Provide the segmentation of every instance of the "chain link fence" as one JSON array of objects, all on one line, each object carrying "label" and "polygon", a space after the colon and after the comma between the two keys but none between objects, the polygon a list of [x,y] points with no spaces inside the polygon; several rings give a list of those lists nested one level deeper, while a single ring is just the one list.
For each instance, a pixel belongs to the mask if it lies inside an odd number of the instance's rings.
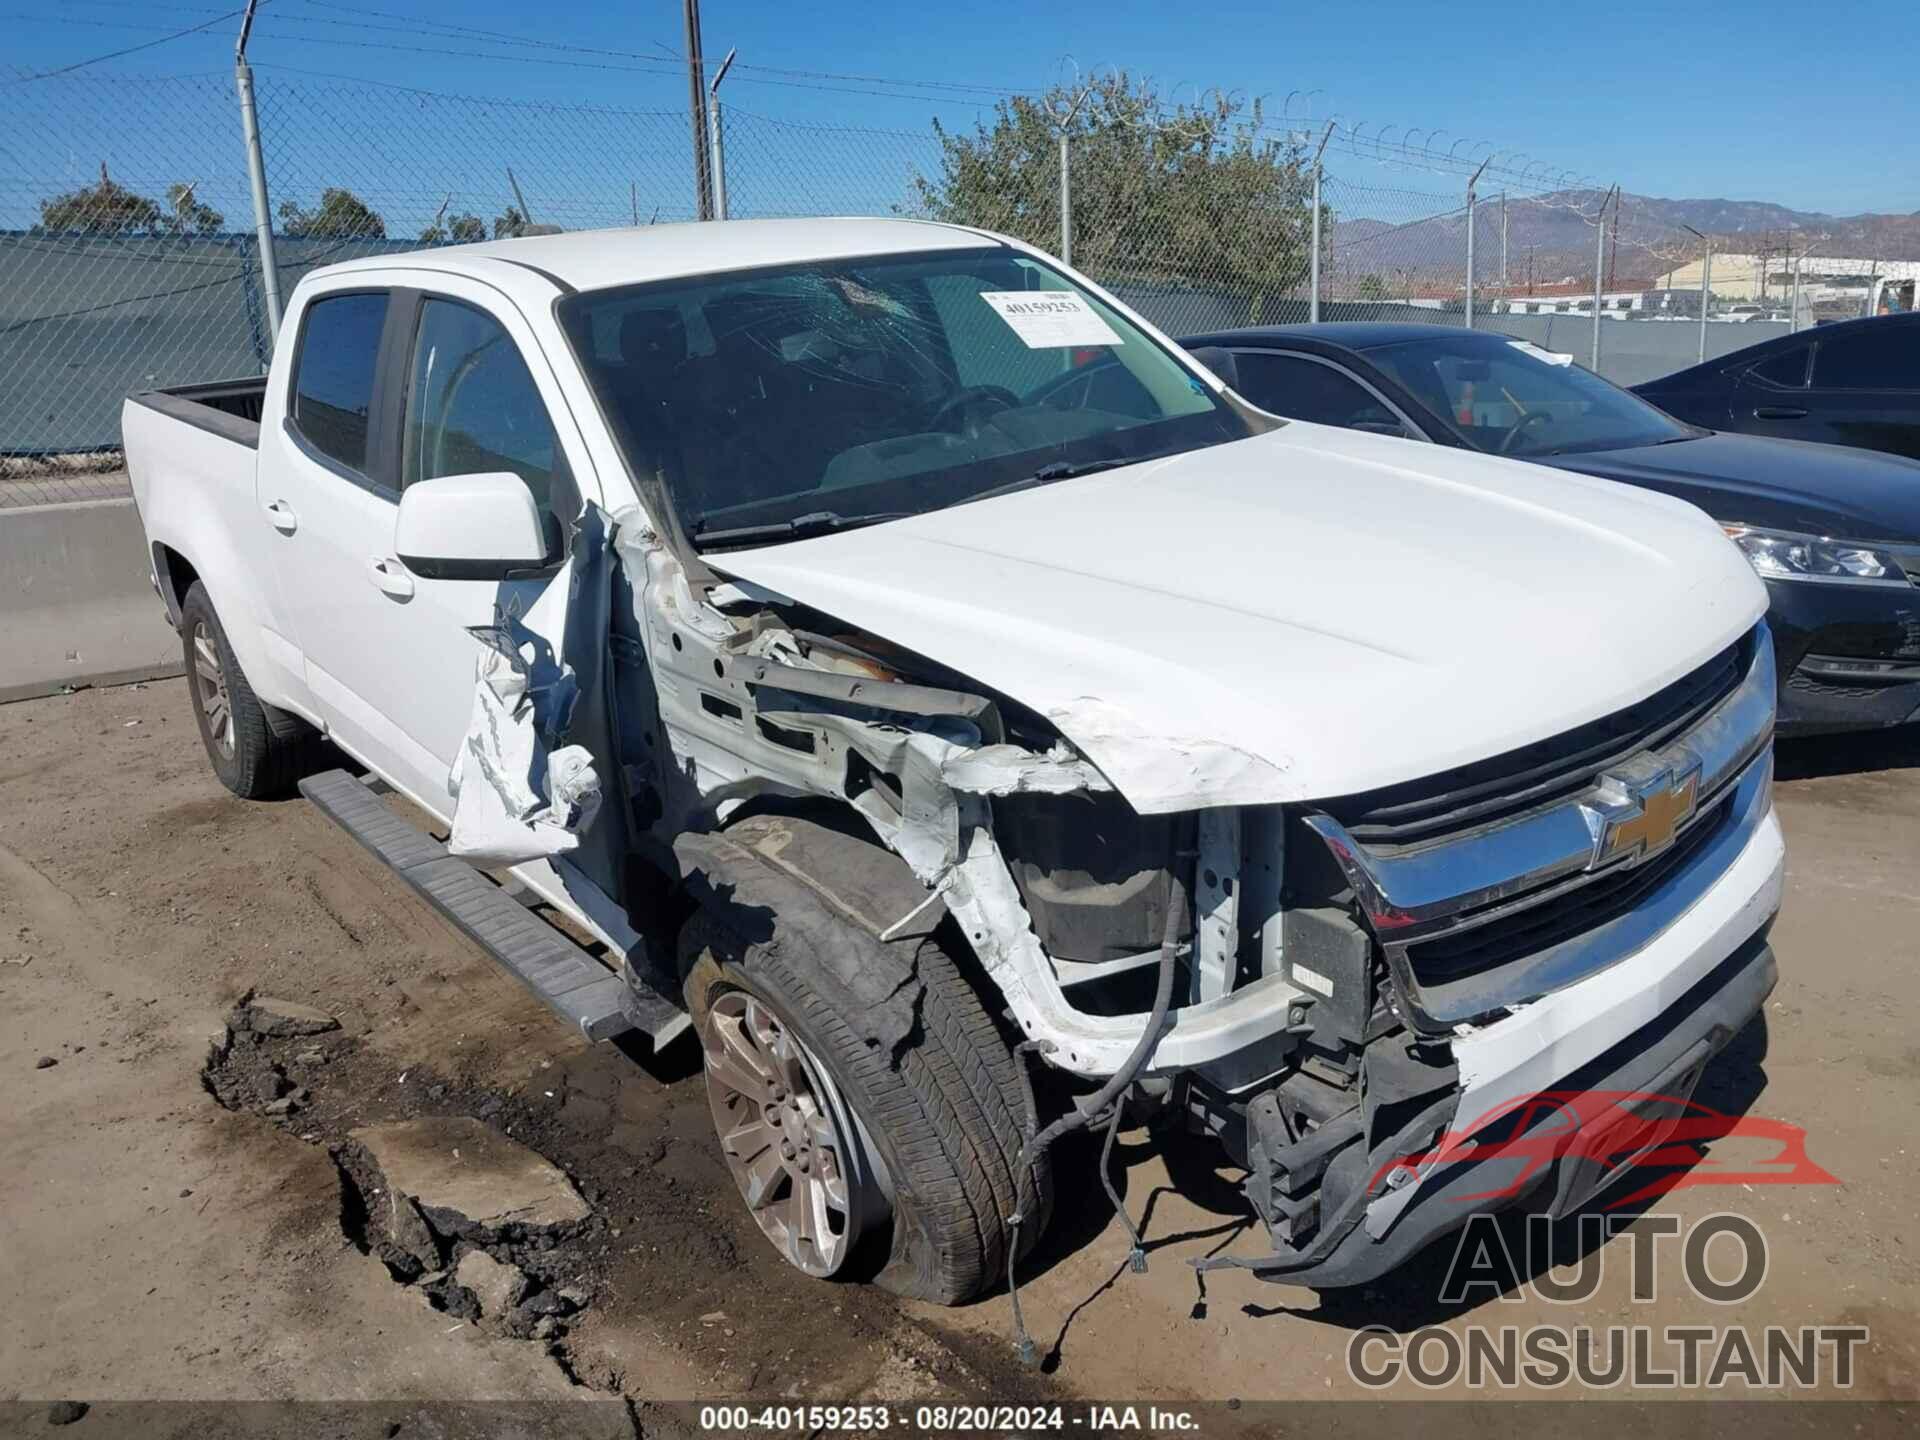
[{"label": "chain link fence", "polygon": [[[731,106],[724,111],[720,189],[729,218],[876,213],[953,221],[1013,234],[1069,259],[1171,333],[1309,320],[1396,318],[1487,327],[1576,355],[1617,380],[1630,384],[1772,334],[1764,325],[1702,327],[1680,284],[1704,252],[1705,239],[1664,227],[1633,201],[1496,165],[1482,170],[1469,205],[1467,161],[1383,145],[1337,129],[1302,131],[1218,102],[1154,110],[1120,80],[1068,125],[1037,101],[1014,99],[976,130],[881,130],[801,124]],[[229,75],[145,78],[94,72],[0,84],[0,463],[116,449],[120,400],[136,389],[260,373],[271,350],[239,109]],[[317,77],[261,66],[254,82],[282,296],[311,267],[354,256],[517,235],[531,225],[591,230],[694,218],[693,130],[685,111],[524,103]],[[1627,325],[1654,304],[1679,324]]]}]

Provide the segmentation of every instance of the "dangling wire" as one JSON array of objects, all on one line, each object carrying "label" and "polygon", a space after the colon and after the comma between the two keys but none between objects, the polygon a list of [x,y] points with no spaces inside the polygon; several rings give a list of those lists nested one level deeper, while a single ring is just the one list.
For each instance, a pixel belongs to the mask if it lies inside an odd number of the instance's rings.
[{"label": "dangling wire", "polygon": [[1133,1273],[1146,1273],[1148,1267],[1140,1233],[1134,1225],[1113,1182],[1110,1161],[1115,1138],[1125,1110],[1126,1096],[1132,1092],[1130,1087],[1115,1103],[1107,1129],[1100,1160],[1100,1178],[1117,1217],[1130,1238],[1129,1264]]},{"label": "dangling wire", "polygon": [[[1110,1105],[1116,1108],[1115,1127],[1120,1099],[1147,1064],[1166,1027],[1178,958],[1182,949],[1178,936],[1180,923],[1187,913],[1186,888],[1177,872],[1171,877],[1154,1004],[1139,1038],[1124,1062],[1085,1106],[1075,1106],[1025,1143],[1019,1162],[1028,1179],[1027,1194],[1038,1194],[1032,1178],[1037,1160],[1053,1142],[1072,1131],[1088,1126],[1095,1116],[1106,1114]],[[1018,1210],[1008,1218],[1011,1229],[1007,1271],[1016,1351],[1022,1363],[1030,1367],[1039,1364],[1039,1353],[1024,1325],[1017,1284],[1018,1231],[1025,1216]],[[1145,1257],[1135,1236],[1136,1269],[1144,1269]],[[1130,1234],[1134,1234],[1130,1220],[1126,1222]],[[1109,1183],[1108,1195],[1115,1194]]]}]

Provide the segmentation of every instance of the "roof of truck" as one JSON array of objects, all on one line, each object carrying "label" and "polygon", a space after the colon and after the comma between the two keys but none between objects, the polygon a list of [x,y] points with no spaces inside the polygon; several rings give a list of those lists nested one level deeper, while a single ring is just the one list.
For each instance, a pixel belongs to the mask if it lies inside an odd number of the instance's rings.
[{"label": "roof of truck", "polygon": [[969,249],[1002,242],[988,233],[935,222],[876,218],[848,217],[679,223],[534,236],[363,257],[313,272],[322,277],[365,270],[418,267],[497,281],[503,262],[542,274],[566,289],[592,290],[709,273],[841,258],[941,249]]}]

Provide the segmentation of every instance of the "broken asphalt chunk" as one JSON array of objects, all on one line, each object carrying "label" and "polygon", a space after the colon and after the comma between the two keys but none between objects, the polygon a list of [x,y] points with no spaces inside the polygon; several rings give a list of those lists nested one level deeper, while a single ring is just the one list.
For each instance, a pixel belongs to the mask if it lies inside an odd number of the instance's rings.
[{"label": "broken asphalt chunk", "polygon": [[529,1284],[526,1275],[515,1266],[501,1262],[481,1250],[469,1250],[460,1260],[454,1271],[454,1280],[473,1295],[479,1306],[482,1317],[497,1322],[502,1321],[512,1312]]},{"label": "broken asphalt chunk", "polygon": [[543,1157],[470,1116],[430,1117],[354,1130],[350,1135],[385,1179],[386,1188],[413,1198],[436,1231],[451,1235],[516,1226],[531,1230],[569,1225],[586,1219],[592,1211],[563,1172]]},{"label": "broken asphalt chunk", "polygon": [[271,997],[253,996],[243,1001],[238,1016],[253,1033],[274,1038],[286,1038],[317,1035],[339,1029],[340,1021],[326,1011],[294,1001]]}]

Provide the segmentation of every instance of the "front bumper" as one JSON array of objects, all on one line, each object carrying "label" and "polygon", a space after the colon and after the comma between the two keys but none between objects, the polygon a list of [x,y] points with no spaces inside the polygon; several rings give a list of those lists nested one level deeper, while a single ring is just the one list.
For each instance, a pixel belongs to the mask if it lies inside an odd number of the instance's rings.
[{"label": "front bumper", "polygon": [[1789,736],[1885,727],[1920,718],[1920,587],[1860,586],[1773,581],[1767,582],[1779,685],[1778,733]]},{"label": "front bumper", "polygon": [[[1460,1088],[1449,1115],[1430,1110],[1362,1156],[1355,1146],[1348,1177],[1384,1174],[1401,1156],[1417,1154],[1441,1129],[1459,1135],[1532,1093],[1573,1089],[1652,1092],[1717,1051],[1758,1011],[1777,975],[1765,932],[1781,901],[1785,852],[1779,824],[1769,807],[1717,881],[1651,941],[1607,968],[1451,1042]],[[1261,1257],[1221,1257],[1202,1266],[1235,1265],[1276,1281],[1327,1289],[1366,1282],[1396,1267],[1428,1243],[1465,1225],[1473,1214],[1507,1207],[1526,1198],[1497,1167],[1528,1163],[1518,1153],[1510,1160],[1441,1162],[1399,1189],[1354,1184],[1304,1247]]]}]

